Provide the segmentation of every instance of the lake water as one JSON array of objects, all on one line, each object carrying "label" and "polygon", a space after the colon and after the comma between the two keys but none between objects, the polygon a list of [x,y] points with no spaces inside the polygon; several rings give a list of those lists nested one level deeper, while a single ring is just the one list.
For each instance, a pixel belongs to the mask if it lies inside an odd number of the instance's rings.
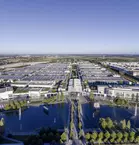
[{"label": "lake water", "polygon": [[47,106],[49,110],[50,111],[45,111],[43,107],[43,106],[36,107],[31,106],[31,107],[27,109],[22,112],[21,120],[19,120],[19,117],[18,112],[6,113],[1,113],[0,115],[0,119],[2,116],[5,120],[5,124],[6,130],[9,130],[13,132],[29,132],[34,131],[38,128],[43,127],[51,127],[55,128],[62,129],[67,126],[68,116],[68,104],[54,104],[56,105],[51,105]]},{"label": "lake water", "polygon": [[[134,108],[129,109],[117,107],[110,107],[106,105],[101,105],[100,109],[99,111],[95,111],[95,107],[94,109],[93,104],[83,104],[82,107],[83,116],[84,126],[86,129],[93,128],[98,128],[99,126],[99,119],[102,118],[110,117],[113,120],[117,120],[115,121],[119,122],[124,119],[129,120],[130,120],[133,127],[135,126],[135,127],[139,128],[139,115],[137,117],[134,117]],[[138,109],[138,114],[139,114],[139,110]],[[94,112],[94,116],[93,114]]]},{"label": "lake water", "polygon": [[[30,132],[34,131],[39,128],[44,127],[50,127],[60,129],[64,129],[64,127],[67,127],[68,121],[69,105],[67,104],[54,104],[56,105],[51,105],[47,106],[49,110],[48,112],[43,109],[43,106],[39,106],[39,107],[32,106],[22,112],[21,120],[19,120],[18,110],[17,112],[7,113],[0,113],[0,118],[2,118],[2,116],[5,120],[5,126],[7,131],[16,132]],[[85,130],[86,129],[92,128],[91,129],[100,127],[99,126],[99,118],[103,117],[104,118],[109,117],[113,120],[117,120],[118,122],[124,119],[132,121],[131,122],[132,126],[139,128],[139,115],[136,117],[134,117],[134,108],[128,109],[117,107],[110,107],[106,105],[101,105],[100,110],[101,111],[95,112],[95,107],[94,109],[93,104],[82,104],[82,110],[83,114],[82,118],[83,118]],[[94,116],[93,114],[94,112]]]}]

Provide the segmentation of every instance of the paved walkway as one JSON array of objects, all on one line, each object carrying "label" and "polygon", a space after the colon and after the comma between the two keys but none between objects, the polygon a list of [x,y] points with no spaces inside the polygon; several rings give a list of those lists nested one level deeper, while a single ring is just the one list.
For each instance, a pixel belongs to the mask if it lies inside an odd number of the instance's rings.
[{"label": "paved walkway", "polygon": [[83,103],[87,103],[88,101],[85,96],[81,95],[80,96],[80,103],[82,104]]}]

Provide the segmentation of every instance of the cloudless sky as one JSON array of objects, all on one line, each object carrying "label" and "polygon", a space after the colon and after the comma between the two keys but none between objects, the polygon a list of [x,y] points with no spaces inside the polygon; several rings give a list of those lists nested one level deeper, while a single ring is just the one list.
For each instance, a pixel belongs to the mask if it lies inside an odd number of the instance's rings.
[{"label": "cloudless sky", "polygon": [[101,53],[118,53],[135,54],[139,54],[139,0],[0,0],[0,54],[5,53],[22,53],[26,54],[31,53],[37,53],[41,54],[46,53],[87,53],[92,54]]}]

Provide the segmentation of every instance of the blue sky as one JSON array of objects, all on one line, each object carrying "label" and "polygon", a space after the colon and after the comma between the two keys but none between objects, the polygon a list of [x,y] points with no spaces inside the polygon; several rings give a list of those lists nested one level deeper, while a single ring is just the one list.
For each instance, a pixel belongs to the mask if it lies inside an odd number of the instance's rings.
[{"label": "blue sky", "polygon": [[139,0],[0,0],[0,53],[37,53],[41,54],[46,53],[87,53],[91,54],[102,53],[108,54],[115,53],[139,54]]}]

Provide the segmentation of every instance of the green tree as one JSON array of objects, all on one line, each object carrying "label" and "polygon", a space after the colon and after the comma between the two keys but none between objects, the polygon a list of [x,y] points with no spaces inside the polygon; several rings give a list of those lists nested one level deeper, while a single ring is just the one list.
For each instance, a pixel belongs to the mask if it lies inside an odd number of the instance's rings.
[{"label": "green tree", "polygon": [[113,122],[108,116],[106,119],[107,126],[110,130],[114,125],[113,124]]},{"label": "green tree", "polygon": [[104,139],[103,138],[104,135],[103,132],[101,132],[98,134],[98,138]]},{"label": "green tree", "polygon": [[101,127],[104,129],[106,129],[107,125],[107,123],[104,119],[101,123]]},{"label": "green tree", "polygon": [[99,136],[97,141],[99,145],[102,143],[102,138],[100,137]]},{"label": "green tree", "polygon": [[124,105],[126,104],[124,99],[121,100],[121,105],[125,106]]},{"label": "green tree", "polygon": [[0,123],[0,135],[4,133],[5,127],[4,126],[5,122],[4,124],[4,118],[1,118]]},{"label": "green tree", "polygon": [[91,137],[95,142],[96,140],[98,135],[97,132],[93,132],[91,135]]},{"label": "green tree", "polygon": [[110,140],[111,143],[114,143],[115,141],[114,137],[113,139],[112,137]]},{"label": "green tree", "polygon": [[0,123],[0,127],[4,126],[4,118],[1,118]]},{"label": "green tree", "polygon": [[48,138],[50,142],[54,139],[54,135],[51,131],[49,134],[48,132]]},{"label": "green tree", "polygon": [[46,142],[47,140],[47,136],[45,132],[42,136],[43,142]]},{"label": "green tree", "polygon": [[129,134],[126,132],[125,131],[123,135],[124,137],[124,142],[127,143]]},{"label": "green tree", "polygon": [[73,131],[70,131],[70,137],[72,140],[74,135]]},{"label": "green tree", "polygon": [[60,134],[58,133],[56,133],[55,138],[57,142],[60,140]]},{"label": "green tree", "polygon": [[136,143],[139,143],[139,136],[137,136],[135,140]]},{"label": "green tree", "polygon": [[14,110],[16,109],[16,106],[14,104],[10,107]]},{"label": "green tree", "polygon": [[22,107],[26,106],[25,105],[24,101],[20,101],[19,103],[21,106]]},{"label": "green tree", "polygon": [[134,137],[135,136],[135,132],[133,131],[131,131],[130,134],[131,137]]},{"label": "green tree", "polygon": [[123,137],[123,134],[120,132],[118,132],[117,135],[117,142],[120,143]]},{"label": "green tree", "polygon": [[130,131],[131,125],[130,120],[128,120],[127,125],[127,127]]},{"label": "green tree", "polygon": [[121,125],[123,130],[126,129],[126,120],[125,119],[121,121]]},{"label": "green tree", "polygon": [[130,136],[129,139],[130,142],[132,143],[135,139],[135,137],[134,136]]},{"label": "green tree", "polygon": [[88,83],[88,80],[85,80],[84,83],[85,87]]},{"label": "green tree", "polygon": [[114,131],[111,133],[111,136],[114,140],[117,136],[117,135]]},{"label": "green tree", "polygon": [[99,145],[102,143],[102,139],[100,138],[98,138],[98,141],[97,141]]},{"label": "green tree", "polygon": [[57,97],[58,101],[62,100],[61,99],[61,96],[59,92]]},{"label": "green tree", "polygon": [[124,140],[124,143],[126,143],[128,142],[128,138],[124,138],[123,142]]},{"label": "green tree", "polygon": [[83,130],[80,130],[79,134],[79,138],[82,138],[83,136]]},{"label": "green tree", "polygon": [[131,131],[129,135],[130,137],[129,138],[130,142],[133,142],[135,139],[135,132],[133,131]]},{"label": "green tree", "polygon": [[88,132],[85,136],[86,140],[88,140],[89,142],[90,138],[90,134]]},{"label": "green tree", "polygon": [[105,140],[104,138],[104,142],[107,142],[110,137],[110,133],[108,131],[104,134]]},{"label": "green tree", "polygon": [[16,105],[17,109],[20,109],[21,107],[19,103],[17,104]]},{"label": "green tree", "polygon": [[90,97],[89,97],[92,102],[94,99],[94,95],[92,90],[90,93]]},{"label": "green tree", "polygon": [[73,121],[71,121],[70,126],[71,130],[72,129],[74,128],[74,124]]},{"label": "green tree", "polygon": [[122,103],[121,99],[118,99],[117,101],[117,105],[121,105]]},{"label": "green tree", "polygon": [[43,145],[43,141],[44,140],[40,139],[37,141],[37,145]]},{"label": "green tree", "polygon": [[39,132],[39,135],[42,136],[46,131],[44,127],[42,127]]},{"label": "green tree", "polygon": [[64,143],[67,139],[67,136],[65,132],[63,132],[61,136],[61,139]]},{"label": "green tree", "polygon": [[25,100],[23,100],[24,105],[28,104],[27,103],[27,101]]},{"label": "green tree", "polygon": [[8,104],[6,104],[4,108],[5,111],[6,109],[6,111],[11,109],[11,106]]},{"label": "green tree", "polygon": [[37,141],[35,138],[31,141],[31,145],[36,145]]},{"label": "green tree", "polygon": [[82,127],[82,123],[80,121],[78,125],[79,129],[83,128]]}]

